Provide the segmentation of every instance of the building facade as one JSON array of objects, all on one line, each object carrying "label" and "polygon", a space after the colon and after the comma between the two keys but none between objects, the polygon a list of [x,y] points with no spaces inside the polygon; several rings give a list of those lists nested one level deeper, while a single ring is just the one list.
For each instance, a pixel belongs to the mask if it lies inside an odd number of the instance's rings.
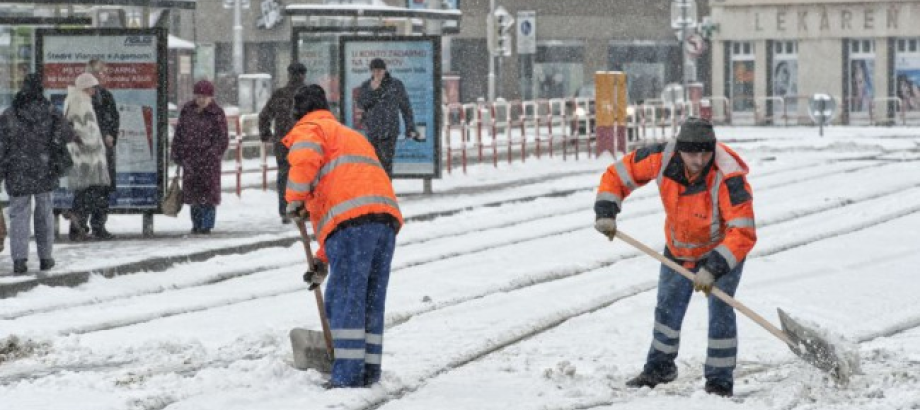
[{"label": "building facade", "polygon": [[882,122],[913,112],[920,114],[920,25],[915,24],[920,15],[920,0],[711,0],[712,19],[719,27],[712,40],[712,95],[729,97],[735,118],[747,116],[766,122],[786,121],[808,123],[807,98],[817,93],[832,95],[838,102],[838,121],[847,123]]},{"label": "building facade", "polygon": [[[659,97],[664,84],[680,81],[680,56],[677,38],[670,26],[670,0],[496,0],[513,16],[522,11],[535,11],[536,52],[532,54],[515,54],[501,58],[497,95],[506,99],[572,97],[582,86],[592,84],[595,71],[624,70],[630,74],[630,99],[636,101]],[[446,36],[441,48],[444,54],[442,72],[460,80],[460,101],[471,101],[487,96],[488,61],[486,19],[489,13],[489,0],[459,0],[458,5],[463,14],[459,31]],[[279,7],[294,4],[324,4],[322,0],[278,0],[266,1],[252,0],[250,9],[243,10],[244,50],[244,71],[248,73],[269,73],[278,87],[286,78],[285,68],[291,61],[292,50],[291,33],[293,28],[318,24],[314,21],[292,23],[288,16],[269,26],[264,24],[268,10],[262,4],[275,4]],[[195,11],[183,11],[173,26],[174,34],[197,42],[199,54],[195,65],[197,74],[217,79],[220,89],[226,89],[232,81],[232,31],[233,11],[223,7],[222,1],[199,1]],[[390,6],[407,7],[407,0],[376,0]],[[701,58],[700,74],[708,73],[709,57]],[[703,2],[700,14],[707,14],[708,7]],[[326,3],[344,3],[348,1],[337,0]],[[225,98],[233,98],[230,91]]]}]

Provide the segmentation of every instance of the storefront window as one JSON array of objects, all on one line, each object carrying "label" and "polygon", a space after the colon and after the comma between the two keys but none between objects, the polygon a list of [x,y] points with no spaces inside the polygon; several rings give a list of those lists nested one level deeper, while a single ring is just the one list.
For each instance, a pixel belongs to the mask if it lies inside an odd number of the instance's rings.
[{"label": "storefront window", "polygon": [[772,82],[772,95],[783,98],[785,111],[787,115],[793,115],[797,112],[798,106],[797,98],[798,92],[798,64],[797,43],[794,41],[778,41],[773,44],[773,65],[771,74]]},{"label": "storefront window", "polygon": [[910,39],[901,39],[897,40],[895,63],[894,71],[895,77],[895,88],[896,96],[901,99],[902,109],[909,111],[920,111],[920,47],[918,47],[920,39],[916,38]]},{"label": "storefront window", "polygon": [[538,45],[534,68],[534,85],[536,89],[535,95],[539,98],[571,98],[584,83],[584,45],[580,42],[558,42],[550,41]]},{"label": "storefront window", "polygon": [[875,70],[875,49],[873,40],[850,40],[849,53],[849,94],[848,96],[850,112],[863,112],[868,113],[872,110],[872,106],[875,93],[873,81]]},{"label": "storefront window", "polygon": [[667,79],[679,75],[677,68],[680,63],[679,47],[669,43],[646,42],[642,43],[633,41],[627,42],[612,42],[609,46],[609,60],[608,67],[612,70],[626,72],[628,79],[628,92],[630,102],[635,103],[647,100],[660,98]]},{"label": "storefront window", "polygon": [[752,42],[731,42],[731,82],[730,82],[733,111],[738,112],[752,112],[754,109],[754,79],[755,75],[754,46]]}]

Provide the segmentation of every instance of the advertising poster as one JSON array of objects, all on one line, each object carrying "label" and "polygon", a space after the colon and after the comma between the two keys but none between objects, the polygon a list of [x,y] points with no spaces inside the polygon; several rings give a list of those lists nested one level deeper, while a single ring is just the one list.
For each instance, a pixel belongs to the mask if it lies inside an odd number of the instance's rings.
[{"label": "advertising poster", "polygon": [[[123,30],[119,29],[100,29],[96,30],[39,30],[38,35],[38,60],[48,98],[62,111],[68,88],[78,75],[83,73],[89,60],[96,59],[105,62],[107,70],[100,82],[114,97],[120,117],[120,127],[115,146],[116,164],[116,189],[110,196],[110,209],[115,212],[132,213],[151,212],[159,209],[162,176],[161,167],[165,145],[161,138],[161,119],[165,121],[165,112],[161,112],[161,107],[165,107],[165,81],[160,81],[165,75],[165,58],[165,31],[158,29]],[[67,189],[66,177],[61,180],[62,187],[54,193],[55,208],[69,209],[74,195]]]},{"label": "advertising poster", "polygon": [[850,79],[849,112],[870,112],[873,103],[874,93],[873,81],[875,68],[873,59],[850,59]]},{"label": "advertising poster", "polygon": [[339,72],[338,67],[337,42],[335,37],[318,37],[301,34],[297,47],[297,61],[305,65],[307,69],[306,84],[318,84],[324,89],[333,111],[337,111],[340,100]]},{"label": "advertising poster", "polygon": [[896,58],[895,65],[895,88],[897,97],[901,98],[904,110],[911,111],[920,111],[920,54],[912,53],[913,54],[899,53]]},{"label": "advertising poster", "polygon": [[732,61],[732,69],[731,94],[733,111],[740,112],[752,112],[754,109],[754,61],[743,60],[741,61]]},{"label": "advertising poster", "polygon": [[[797,76],[797,68],[798,64],[796,59],[774,59],[772,71],[773,91],[773,96],[782,97],[784,98],[786,113],[790,116],[794,116],[798,109],[798,105],[796,97],[798,93]],[[780,115],[777,111],[774,115]]]},{"label": "advertising poster", "polygon": [[384,40],[374,37],[343,37],[341,41],[342,81],[342,115],[343,123],[368,135],[362,120],[363,111],[356,104],[363,83],[371,79],[370,61],[376,58],[384,59],[390,76],[402,82],[406,90],[414,116],[416,129],[423,140],[407,139],[404,121],[400,113],[399,124],[400,129],[394,158],[393,177],[412,178],[440,178],[439,137],[441,98],[439,40],[435,37],[392,37]]}]

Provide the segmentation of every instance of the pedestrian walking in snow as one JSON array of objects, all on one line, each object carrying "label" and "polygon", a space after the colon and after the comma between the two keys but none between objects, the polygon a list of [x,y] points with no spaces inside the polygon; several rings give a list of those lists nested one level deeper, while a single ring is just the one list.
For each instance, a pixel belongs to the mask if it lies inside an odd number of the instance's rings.
[{"label": "pedestrian walking in snow", "polygon": [[372,77],[362,83],[357,99],[358,107],[363,110],[362,122],[367,131],[367,137],[373,146],[380,161],[388,176],[392,177],[393,160],[395,155],[396,145],[399,133],[399,117],[401,112],[405,124],[406,136],[411,139],[420,140],[419,134],[416,130],[413,112],[405,87],[401,81],[392,77],[387,70],[385,62],[379,58],[375,58],[370,63]]},{"label": "pedestrian walking in snow", "polygon": [[383,343],[384,309],[391,262],[395,247],[395,237],[403,222],[390,180],[378,161],[373,148],[361,134],[339,123],[330,111],[323,89],[315,84],[298,89],[294,97],[294,116],[300,119],[282,142],[291,149],[289,158],[291,169],[287,186],[288,214],[297,218],[310,217],[320,247],[317,252],[312,283],[321,283],[326,273],[330,274],[326,292],[325,307],[332,332],[335,358],[328,387],[365,387],[377,382],[381,376],[381,358]]},{"label": "pedestrian walking in snow", "polygon": [[86,227],[88,218],[92,215],[100,215],[108,206],[111,181],[108,168],[105,144],[92,103],[98,81],[92,74],[83,73],[76,78],[74,86],[69,86],[64,105],[64,115],[74,129],[76,136],[73,143],[67,144],[75,164],[68,175],[68,188],[73,191],[73,202],[71,207],[69,236],[72,241],[81,241],[89,238]]},{"label": "pedestrian walking in snow", "polygon": [[653,338],[643,371],[625,384],[630,387],[652,387],[675,380],[677,376],[675,361],[678,351],[682,322],[693,290],[702,291],[707,295],[709,304],[709,325],[707,357],[704,368],[706,393],[732,397],[737,351],[737,334],[735,313],[732,307],[709,294],[713,285],[733,297],[740,280],[745,258],[756,242],[752,191],[746,180],[748,168],[739,155],[722,143],[718,143],[711,122],[698,118],[689,118],[682,125],[676,140],[647,147],[632,152],[610,167],[602,177],[595,204],[596,229],[612,240],[617,232],[616,218],[622,209],[623,201],[635,190],[653,180],[657,181],[666,214],[665,232],[666,240],[665,256],[684,266],[696,274],[692,283],[664,264],[660,268]]},{"label": "pedestrian walking in snow", "polygon": [[[27,273],[27,265],[30,231],[29,222],[33,219],[38,254],[42,271],[50,269],[56,264],[53,258],[54,227],[52,191],[58,187],[60,176],[54,163],[58,159],[53,153],[55,147],[62,147],[74,137],[72,128],[58,111],[44,95],[41,76],[29,73],[25,78],[21,90],[16,94],[10,108],[0,116],[0,179],[5,180],[5,188],[10,196],[10,227],[11,255],[14,266],[14,274]],[[34,220],[32,213],[33,198],[35,203]]]},{"label": "pedestrian walking in snow", "polygon": [[195,83],[193,91],[195,96],[193,100],[185,104],[181,110],[172,143],[171,156],[172,160],[183,168],[182,183],[183,203],[190,205],[193,234],[210,234],[215,225],[216,207],[221,201],[221,166],[223,156],[229,145],[228,127],[224,111],[214,100],[214,87],[211,82],[204,80]]},{"label": "pedestrian walking in snow", "polygon": [[110,182],[105,201],[100,200],[97,207],[89,218],[89,226],[83,226],[87,229],[92,228],[92,236],[103,241],[115,238],[105,227],[108,217],[111,194],[115,192],[116,184],[116,145],[120,127],[120,115],[114,97],[110,91],[103,86],[107,78],[107,66],[102,60],[93,59],[88,62],[86,71],[94,76],[100,82],[94,87],[95,91],[92,97],[92,103],[103,139]]},{"label": "pedestrian walking in snow", "polygon": [[[281,141],[291,129],[296,121],[292,116],[293,98],[294,94],[299,88],[303,87],[307,72],[307,68],[301,63],[297,62],[288,65],[288,84],[273,93],[259,115],[259,128],[261,141],[272,143],[277,166],[276,182],[278,197],[278,211],[284,224],[291,223],[286,214],[286,208],[287,204],[284,198],[290,165],[287,158],[289,150]],[[274,124],[274,132],[271,128]]]}]

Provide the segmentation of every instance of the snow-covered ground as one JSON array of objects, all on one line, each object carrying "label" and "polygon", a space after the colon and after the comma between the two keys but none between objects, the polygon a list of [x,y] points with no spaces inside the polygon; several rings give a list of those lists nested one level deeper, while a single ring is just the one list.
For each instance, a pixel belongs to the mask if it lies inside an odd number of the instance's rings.
[{"label": "snow-covered ground", "polygon": [[[706,303],[695,295],[683,327],[678,381],[655,389],[627,390],[622,384],[640,370],[650,341],[658,263],[620,241],[609,242],[592,229],[594,190],[611,157],[577,161],[547,160],[471,167],[467,176],[457,172],[434,183],[436,196],[422,197],[420,181],[395,181],[406,217],[443,212],[443,216],[407,224],[400,235],[389,292],[383,382],[369,389],[322,390],[320,373],[294,371],[287,332],[294,327],[319,328],[315,303],[299,279],[304,267],[301,247],[294,245],[182,264],[166,272],[134,274],[110,279],[96,278],[78,288],[37,288],[0,302],[0,340],[16,340],[0,365],[0,408],[21,409],[563,409],[704,409],[920,409],[920,284],[914,268],[920,263],[920,131],[910,128],[829,128],[822,139],[814,128],[719,128],[716,132],[750,163],[759,241],[747,262],[737,298],[777,325],[776,307],[845,341],[861,358],[861,370],[846,387],[836,385],[819,371],[800,361],[774,336],[739,314],[739,358],[734,399],[711,397],[702,392],[706,339]],[[218,212],[218,227],[243,235],[291,235],[277,226],[273,194],[252,190],[238,198],[228,194]],[[626,200],[619,228],[658,250],[663,247],[663,212],[653,183]],[[152,241],[151,253],[168,253],[192,239],[178,238],[174,241]],[[136,229],[137,217],[113,217],[114,232]],[[187,230],[187,215],[163,223],[162,230]]]}]

